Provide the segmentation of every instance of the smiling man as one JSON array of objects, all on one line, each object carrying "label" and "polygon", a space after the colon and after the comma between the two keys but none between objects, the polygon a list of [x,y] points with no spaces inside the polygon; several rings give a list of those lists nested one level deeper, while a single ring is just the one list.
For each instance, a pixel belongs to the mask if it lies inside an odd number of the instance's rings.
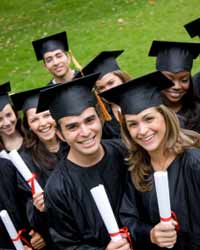
[{"label": "smiling man", "polygon": [[124,162],[126,150],[122,144],[116,140],[109,140],[101,141],[102,127],[100,118],[96,110],[96,98],[91,92],[93,86],[99,75],[100,74],[93,74],[73,81],[50,88],[45,91],[41,90],[38,107],[38,112],[49,109],[58,126],[60,136],[69,144],[70,148],[69,152],[66,152],[66,159],[61,161],[49,180],[46,187],[45,194],[45,203],[49,220],[50,232],[55,244],[58,249],[112,249],[125,250],[131,249],[126,239],[123,239],[116,243],[112,242],[101,218],[91,194],[90,189],[100,184],[104,185],[116,218],[118,218],[119,208],[126,180],[126,175],[127,171]]},{"label": "smiling man", "polygon": [[37,60],[43,60],[44,64],[44,66],[49,72],[53,77],[49,84],[62,83],[72,80],[76,72],[76,71],[70,68],[71,57],[70,57],[68,53],[65,53],[69,51],[68,45],[67,36],[66,32],[62,32],[56,34],[33,41],[32,43],[36,56]]}]

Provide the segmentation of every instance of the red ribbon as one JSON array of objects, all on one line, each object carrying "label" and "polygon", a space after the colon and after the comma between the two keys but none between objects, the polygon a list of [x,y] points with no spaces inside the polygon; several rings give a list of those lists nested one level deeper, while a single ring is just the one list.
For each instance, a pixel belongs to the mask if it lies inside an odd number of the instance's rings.
[{"label": "red ribbon", "polygon": [[112,238],[113,235],[113,237],[119,235],[119,234],[123,236],[121,237],[127,238],[129,243],[130,243],[131,250],[133,250],[133,245],[131,237],[127,227],[122,227],[124,228],[120,228],[118,232],[113,233],[109,233],[109,234]]},{"label": "red ribbon", "polygon": [[11,238],[12,242],[14,242],[20,240],[25,243],[28,247],[31,247],[31,244],[27,241],[25,237],[22,236],[22,233],[26,231],[25,229],[20,229],[22,230],[19,230],[17,235],[16,238],[12,239]]},{"label": "red ribbon", "polygon": [[171,211],[171,216],[166,218],[160,217],[160,220],[164,222],[168,222],[172,220],[170,219],[174,219],[177,223],[176,227],[175,225],[175,230],[178,232],[180,228],[177,217],[175,213],[176,212]]},{"label": "red ribbon", "polygon": [[35,186],[34,181],[36,177],[37,176],[33,173],[32,172],[32,177],[26,181],[29,183],[30,183],[31,187],[32,195],[36,194],[35,193]]}]

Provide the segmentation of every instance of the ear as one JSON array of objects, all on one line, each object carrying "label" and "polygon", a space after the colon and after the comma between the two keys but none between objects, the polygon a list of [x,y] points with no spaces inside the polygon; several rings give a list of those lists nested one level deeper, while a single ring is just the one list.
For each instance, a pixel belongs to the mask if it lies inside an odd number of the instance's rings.
[{"label": "ear", "polygon": [[71,61],[71,57],[70,53],[66,52],[67,62],[68,60],[68,65],[70,65]]},{"label": "ear", "polygon": [[63,136],[62,131],[61,133],[60,129],[57,129],[56,132],[56,134],[61,141],[66,142],[66,141]]}]

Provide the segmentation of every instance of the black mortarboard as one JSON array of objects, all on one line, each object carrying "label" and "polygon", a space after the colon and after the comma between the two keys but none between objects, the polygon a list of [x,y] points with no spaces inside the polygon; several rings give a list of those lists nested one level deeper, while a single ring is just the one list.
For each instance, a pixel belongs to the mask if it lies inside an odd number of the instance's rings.
[{"label": "black mortarboard", "polygon": [[37,112],[41,112],[49,109],[53,118],[56,120],[58,120],[63,117],[67,116],[80,115],[86,108],[91,107],[95,107],[96,103],[96,98],[91,92],[94,85],[97,79],[98,79],[99,73],[90,75],[62,84],[58,84],[49,88],[45,90],[41,90],[38,105]]},{"label": "black mortarboard", "polygon": [[200,35],[200,18],[198,18],[189,23],[185,25],[184,26],[191,38],[192,38],[198,35],[199,37]]},{"label": "black mortarboard", "polygon": [[32,41],[32,44],[38,61],[43,59],[43,57],[46,52],[53,51],[59,49],[63,50],[64,51],[68,51],[68,45],[67,36],[66,32],[60,32],[62,33],[58,33],[38,40]]},{"label": "black mortarboard", "polygon": [[14,105],[15,109],[19,111],[20,110],[26,111],[27,110],[31,108],[37,108],[39,96],[40,90],[47,88],[49,88],[49,86],[46,86],[42,87],[28,90],[21,92],[20,92],[13,94],[10,96]]},{"label": "black mortarboard", "polygon": [[0,86],[0,110],[1,110],[6,106],[4,105],[11,104],[11,101],[8,95],[8,92],[11,90],[10,83],[11,82],[7,82],[1,85]]},{"label": "black mortarboard", "polygon": [[157,57],[156,65],[156,69],[160,71],[180,72],[181,71],[191,71],[193,62],[193,58],[194,59],[199,55],[200,51],[200,43],[192,43],[180,42],[160,41],[153,41],[152,45],[149,52],[149,56],[152,56]]},{"label": "black mortarboard", "polygon": [[95,73],[100,73],[99,78],[108,73],[117,70],[121,69],[120,68],[116,61],[116,59],[119,55],[123,53],[123,50],[117,50],[113,51],[103,51],[99,54],[82,69],[80,73],[79,71],[78,74],[74,77],[76,78],[80,77],[83,75],[87,75]]},{"label": "black mortarboard", "polygon": [[129,81],[123,84],[108,90],[101,93],[100,92],[100,96],[104,98],[108,101],[116,104],[121,107],[122,114],[136,114],[148,108],[158,106],[162,103],[162,98],[160,92],[164,89],[173,86],[173,83],[160,72],[156,70],[156,72],[151,73]]}]

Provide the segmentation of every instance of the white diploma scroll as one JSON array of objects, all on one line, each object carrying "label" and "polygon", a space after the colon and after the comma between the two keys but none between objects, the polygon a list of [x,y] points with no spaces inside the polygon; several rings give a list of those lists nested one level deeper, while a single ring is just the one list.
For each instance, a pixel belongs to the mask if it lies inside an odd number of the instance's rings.
[{"label": "white diploma scroll", "polygon": [[16,239],[18,235],[18,234],[14,225],[13,224],[13,223],[10,218],[6,210],[2,210],[0,213],[0,216],[7,231],[14,245],[17,250],[24,250],[23,244],[22,243],[20,239],[19,239],[15,241],[12,240],[15,239]]},{"label": "white diploma scroll", "polygon": [[[10,158],[10,159],[14,165],[26,181],[32,187],[31,181],[30,181],[33,176],[33,175],[21,157],[17,151],[18,150],[13,150],[8,154]],[[35,178],[34,179],[34,183],[35,193],[39,193],[43,192],[43,190]]]},{"label": "white diploma scroll", "polygon": [[0,157],[10,160],[8,153],[4,150],[0,151]]},{"label": "white diploma scroll", "polygon": [[[158,171],[154,173],[154,175],[155,185],[158,203],[160,218],[161,222],[164,223],[171,223],[171,208],[170,201],[169,188],[168,179],[168,175],[167,171]],[[171,248],[174,246],[170,246],[167,248]]]},{"label": "white diploma scroll", "polygon": [[91,192],[96,204],[100,214],[109,233],[110,234],[117,234],[115,235],[110,235],[112,241],[116,241],[115,242],[123,238],[120,236],[119,228],[116,221],[113,211],[111,207],[110,203],[103,185],[101,184],[96,187],[93,188],[89,191]]}]

